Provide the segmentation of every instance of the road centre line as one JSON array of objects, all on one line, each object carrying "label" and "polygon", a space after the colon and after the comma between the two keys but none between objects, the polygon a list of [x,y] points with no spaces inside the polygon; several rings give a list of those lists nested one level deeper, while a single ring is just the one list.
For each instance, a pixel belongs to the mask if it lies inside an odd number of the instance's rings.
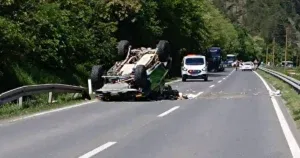
[{"label": "road centre line", "polygon": [[180,107],[181,106],[176,106],[164,112],[157,116],[158,117],[163,117],[174,111]]},{"label": "road centre line", "polygon": [[214,87],[216,85],[211,85],[210,88]]},{"label": "road centre line", "polygon": [[80,158],[89,158],[97,154],[113,145],[117,143],[118,142],[107,142],[107,143],[100,146],[85,154],[79,157]]},{"label": "road centre line", "polygon": [[[285,118],[281,109],[275,97],[276,96],[271,96],[271,100],[277,116],[283,132],[286,139],[289,147],[292,154],[293,158],[299,158],[300,156],[300,149],[298,144],[288,124],[286,119]],[[272,91],[268,84],[267,83],[261,75],[260,75],[256,72],[254,72],[261,80],[269,92],[269,93]]]},{"label": "road centre line", "polygon": [[217,82],[220,83],[223,81],[221,80],[219,81]]}]

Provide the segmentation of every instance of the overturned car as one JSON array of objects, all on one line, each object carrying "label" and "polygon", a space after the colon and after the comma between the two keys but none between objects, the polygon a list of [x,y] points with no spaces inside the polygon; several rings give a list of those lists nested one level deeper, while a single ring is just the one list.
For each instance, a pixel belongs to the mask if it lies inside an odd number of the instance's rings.
[{"label": "overturned car", "polygon": [[98,98],[105,101],[112,100],[112,98],[118,98],[134,100],[139,97],[151,99],[160,96],[166,95],[166,91],[170,92],[170,87],[165,86],[165,79],[172,65],[172,61],[169,42],[164,40],[159,41],[156,48],[141,48],[133,49],[129,42],[127,40],[123,40],[118,43],[118,55],[122,57],[125,60],[118,61],[105,73],[103,66],[99,65],[93,66],[91,74],[91,78],[93,87]]}]

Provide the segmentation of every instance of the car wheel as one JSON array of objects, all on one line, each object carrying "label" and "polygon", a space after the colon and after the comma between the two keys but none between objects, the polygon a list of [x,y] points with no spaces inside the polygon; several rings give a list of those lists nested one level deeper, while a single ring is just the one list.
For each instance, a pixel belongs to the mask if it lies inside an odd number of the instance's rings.
[{"label": "car wheel", "polygon": [[169,70],[171,70],[172,66],[172,59],[170,57],[167,62],[166,68]]},{"label": "car wheel", "polygon": [[185,82],[186,81],[186,77],[182,77],[182,82]]},{"label": "car wheel", "polygon": [[129,50],[130,43],[128,43],[130,42],[126,40],[122,40],[118,43],[117,47],[118,51],[118,55],[123,59],[126,57]]},{"label": "car wheel", "polygon": [[92,87],[94,90],[102,88],[104,84],[104,80],[102,76],[104,72],[102,65],[96,65],[92,67],[91,75],[90,78],[91,76]]},{"label": "car wheel", "polygon": [[159,42],[157,46],[157,51],[158,57],[160,62],[166,62],[168,59],[171,53],[170,54],[170,50],[171,52],[169,42],[164,40],[163,40],[159,41]]},{"label": "car wheel", "polygon": [[204,79],[204,81],[208,81],[208,77],[207,75]]},{"label": "car wheel", "polygon": [[144,65],[137,65],[135,69],[134,77],[135,85],[139,88],[140,88],[144,89],[148,87],[147,85],[148,85],[147,75],[146,68]]}]

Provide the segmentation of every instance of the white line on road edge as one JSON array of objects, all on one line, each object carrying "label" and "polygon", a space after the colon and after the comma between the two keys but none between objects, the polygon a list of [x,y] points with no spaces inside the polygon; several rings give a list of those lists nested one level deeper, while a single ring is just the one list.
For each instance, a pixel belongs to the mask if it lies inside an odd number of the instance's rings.
[{"label": "white line on road edge", "polygon": [[219,81],[217,82],[220,83],[223,81],[221,80]]},{"label": "white line on road edge", "polygon": [[[293,156],[293,158],[299,158],[300,156],[300,150],[299,146],[296,141],[294,136],[290,129],[290,128],[284,116],[282,111],[277,102],[274,96],[271,96],[271,100],[273,104],[273,106],[275,110],[279,121],[284,134],[288,144],[291,152]],[[269,92],[271,92],[272,91],[267,83],[264,79],[264,78],[260,76],[257,72],[254,72],[262,81]]]},{"label": "white line on road edge", "polygon": [[163,113],[157,116],[159,117],[163,117],[167,115],[180,107],[181,106],[176,106]]},{"label": "white line on road edge", "polygon": [[210,88],[214,87],[216,85],[211,85]]},{"label": "white line on road edge", "polygon": [[89,104],[96,102],[96,100],[92,101],[90,101],[78,104],[72,105],[65,107],[52,110],[42,112],[31,115],[26,116],[15,119],[8,121],[7,121],[8,123],[17,121],[26,119],[35,117],[47,114],[61,111],[73,108],[78,107]]},{"label": "white line on road edge", "polygon": [[93,150],[79,157],[80,158],[89,158],[97,154],[98,153],[99,153],[104,150],[117,143],[118,142],[109,142],[105,144],[96,148]]}]

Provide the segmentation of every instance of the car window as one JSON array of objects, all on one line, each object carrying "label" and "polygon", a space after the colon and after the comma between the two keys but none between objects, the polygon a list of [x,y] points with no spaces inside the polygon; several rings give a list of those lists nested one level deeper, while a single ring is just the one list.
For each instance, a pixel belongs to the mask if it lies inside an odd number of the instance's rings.
[{"label": "car window", "polygon": [[204,63],[204,59],[202,58],[187,58],[185,62],[186,65],[203,65]]}]

